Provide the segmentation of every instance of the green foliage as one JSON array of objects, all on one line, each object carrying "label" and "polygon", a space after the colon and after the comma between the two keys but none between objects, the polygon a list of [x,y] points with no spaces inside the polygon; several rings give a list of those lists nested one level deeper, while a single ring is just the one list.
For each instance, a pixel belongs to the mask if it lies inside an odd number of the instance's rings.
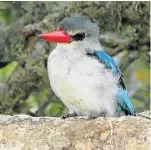
[{"label": "green foliage", "polygon": [[[26,108],[27,107],[26,109],[27,109],[31,112],[35,112],[38,108],[38,102],[36,101],[36,97],[34,95],[30,95],[26,101],[26,106],[27,104]],[[26,110],[25,110],[25,111],[26,111]]]},{"label": "green foliage", "polygon": [[0,68],[0,82],[6,82],[9,78],[15,69],[17,67],[18,63],[17,61],[14,61],[10,63],[5,67],[4,66],[1,70]]},{"label": "green foliage", "polygon": [[61,116],[62,113],[62,115],[66,113],[67,113],[67,109],[65,109],[64,105],[63,105],[59,103],[51,103],[53,104],[49,104],[46,108],[44,112],[46,114],[50,115],[54,117]]},{"label": "green foliage", "polygon": [[150,2],[140,1],[135,2],[131,1],[123,2],[109,2],[105,1],[97,2],[88,2],[86,1],[80,2],[27,2],[19,1],[21,2],[0,2],[0,64],[8,61],[8,65],[0,69],[0,113],[7,114],[24,113],[45,116],[60,116],[68,111],[61,102],[61,101],[57,99],[50,88],[46,64],[48,55],[54,48],[56,44],[51,44],[51,45],[40,40],[36,35],[43,31],[54,30],[57,28],[57,24],[65,17],[80,15],[91,20],[99,25],[101,34],[100,35],[100,41],[105,50],[111,55],[116,57],[124,75],[128,91],[133,94],[130,95],[135,108],[139,111],[150,108],[148,104],[150,95],[149,92],[150,81],[149,74],[149,51],[150,47],[149,26],[149,20]]}]

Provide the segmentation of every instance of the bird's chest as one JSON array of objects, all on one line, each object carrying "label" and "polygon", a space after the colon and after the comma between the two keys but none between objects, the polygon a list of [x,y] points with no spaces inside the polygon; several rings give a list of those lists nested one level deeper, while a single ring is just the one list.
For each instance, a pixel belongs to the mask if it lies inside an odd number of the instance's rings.
[{"label": "bird's chest", "polygon": [[98,62],[98,61],[87,56],[81,55],[77,55],[76,57],[76,54],[72,56],[71,57],[68,53],[66,54],[54,54],[49,56],[48,63],[48,73],[50,81],[52,82],[52,80],[62,80],[67,81],[67,80],[72,78],[74,80],[75,78],[75,82],[78,82],[80,80],[80,76],[81,78],[85,77],[89,77],[93,78],[98,77],[100,78],[102,75],[102,78],[105,74],[104,65]]},{"label": "bird's chest", "polygon": [[48,73],[50,78],[52,78],[54,76],[58,77],[65,78],[69,75],[70,71],[70,62],[69,58],[64,55],[60,56],[61,55],[55,55],[53,58],[53,55],[49,57],[48,62]]},{"label": "bird's chest", "polygon": [[[103,69],[104,65],[101,66],[96,60],[92,60],[91,58],[80,55],[73,54],[71,58],[69,55],[70,54],[57,54],[53,53],[55,54],[50,55],[48,59],[48,73],[50,81],[51,87],[58,97],[67,96],[71,96],[71,92],[73,96],[75,94],[79,87],[89,87],[96,86],[96,84],[99,84],[99,81],[98,81],[101,75],[101,70],[104,70]],[[102,71],[102,75],[104,72]]]}]

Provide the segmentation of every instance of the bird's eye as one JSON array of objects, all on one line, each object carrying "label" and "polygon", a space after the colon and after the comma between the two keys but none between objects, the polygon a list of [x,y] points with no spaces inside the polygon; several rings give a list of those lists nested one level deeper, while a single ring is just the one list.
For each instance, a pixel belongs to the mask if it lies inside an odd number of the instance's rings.
[{"label": "bird's eye", "polygon": [[77,33],[76,35],[72,36],[72,39],[76,41],[82,41],[85,37],[85,33]]}]

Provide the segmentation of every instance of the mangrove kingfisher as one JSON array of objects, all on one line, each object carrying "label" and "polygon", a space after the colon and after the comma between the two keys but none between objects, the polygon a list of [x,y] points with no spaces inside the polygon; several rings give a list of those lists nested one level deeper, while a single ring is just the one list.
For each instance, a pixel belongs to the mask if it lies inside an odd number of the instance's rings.
[{"label": "mangrove kingfisher", "polygon": [[123,77],[121,72],[118,66],[114,60],[101,48],[99,41],[99,28],[96,24],[89,21],[83,18],[77,17],[72,17],[70,18],[66,18],[59,23],[57,31],[52,32],[48,32],[40,34],[39,36],[48,42],[56,42],[57,44],[56,48],[51,52],[48,58],[48,74],[50,82],[52,89],[58,98],[60,98],[67,107],[70,112],[68,116],[86,116],[90,117],[109,116],[115,117],[125,115],[133,115],[134,111],[133,107],[129,98],[123,81]]}]

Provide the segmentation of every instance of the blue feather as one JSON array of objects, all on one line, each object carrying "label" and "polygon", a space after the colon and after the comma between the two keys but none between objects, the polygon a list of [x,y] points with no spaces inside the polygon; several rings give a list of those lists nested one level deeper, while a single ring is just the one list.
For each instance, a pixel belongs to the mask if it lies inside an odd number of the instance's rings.
[{"label": "blue feather", "polygon": [[112,69],[113,71],[114,76],[119,75],[117,74],[121,73],[119,68],[115,61],[111,58],[113,57],[111,57],[106,53],[102,50],[103,51],[95,51],[96,56],[98,57],[101,62],[106,64],[106,67]]},{"label": "blue feather", "polygon": [[122,108],[126,113],[131,115],[134,114],[134,109],[129,98],[125,89],[121,88],[117,88],[117,96],[116,94],[117,97],[116,98],[118,103],[121,108],[122,106]]}]

